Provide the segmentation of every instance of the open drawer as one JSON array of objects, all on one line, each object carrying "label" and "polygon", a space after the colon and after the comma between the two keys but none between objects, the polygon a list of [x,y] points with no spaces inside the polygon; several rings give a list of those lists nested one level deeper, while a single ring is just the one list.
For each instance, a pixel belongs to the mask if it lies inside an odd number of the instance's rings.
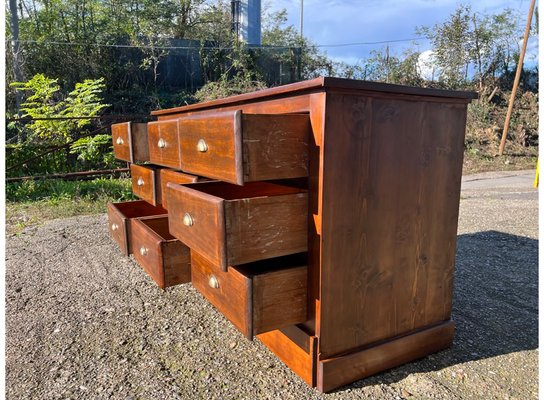
[{"label": "open drawer", "polygon": [[111,127],[113,146],[114,155],[116,159],[127,161],[132,163],[137,162],[149,161],[149,155],[147,131],[147,123],[140,123],[126,122],[124,123],[113,124]]},{"label": "open drawer", "polygon": [[305,189],[263,182],[255,182],[240,186],[217,181],[182,185],[168,184],[166,196],[168,200],[170,233],[226,272],[227,265],[238,265],[270,258],[307,251],[307,222],[308,194]]},{"label": "open drawer", "polygon": [[137,262],[162,289],[191,281],[190,254],[189,248],[173,237],[168,230],[168,216],[153,216],[134,219],[132,223],[131,238],[132,246],[134,250],[133,255]]},{"label": "open drawer", "polygon": [[192,283],[195,288],[242,332],[250,341],[254,335],[274,330],[285,326],[304,322],[307,318],[307,263],[305,254],[299,254],[266,260],[239,266],[230,266],[226,273],[196,252],[191,250]]},{"label": "open drawer", "polygon": [[108,210],[109,230],[110,234],[117,243],[123,254],[127,255],[132,254],[131,237],[131,233],[132,223],[134,218],[156,215],[164,215],[168,213],[164,208],[153,206],[142,200],[125,202],[115,203],[108,203]]},{"label": "open drawer", "polygon": [[183,171],[240,185],[246,182],[303,177],[308,176],[308,143],[311,131],[309,114],[245,114],[240,110],[233,111],[207,111],[188,116],[181,116],[178,121],[180,154],[180,164]]}]

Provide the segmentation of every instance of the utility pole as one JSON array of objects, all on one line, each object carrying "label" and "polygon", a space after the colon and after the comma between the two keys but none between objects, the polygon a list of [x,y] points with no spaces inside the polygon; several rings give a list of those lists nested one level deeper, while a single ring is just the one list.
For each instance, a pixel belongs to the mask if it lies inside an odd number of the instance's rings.
[{"label": "utility pole", "polygon": [[[14,80],[15,81],[20,83],[23,79],[21,68],[20,54],[19,35],[19,24],[17,6],[17,0],[9,0],[9,5],[11,17],[12,43],[13,66]],[[20,109],[22,101],[22,95],[21,91],[17,90],[15,92],[16,103],[16,107],[18,115],[20,116]]]},{"label": "utility pole", "polygon": [[529,10],[525,32],[522,47],[519,58],[514,82],[508,108],[503,131],[499,148],[499,156],[502,156],[504,150],[507,134],[512,113],[513,107],[518,85],[519,85],[520,76],[523,68],[523,62],[526,51],[529,33],[534,9],[535,5],[535,0],[532,0]]},{"label": "utility pole", "polygon": [[299,0],[301,1],[300,6],[300,32],[301,42],[303,38],[303,4],[304,0]]}]

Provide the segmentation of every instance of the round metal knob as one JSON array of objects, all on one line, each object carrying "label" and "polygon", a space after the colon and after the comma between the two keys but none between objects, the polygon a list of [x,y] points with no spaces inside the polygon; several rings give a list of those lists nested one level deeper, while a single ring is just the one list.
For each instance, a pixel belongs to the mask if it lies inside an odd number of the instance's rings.
[{"label": "round metal knob", "polygon": [[124,140],[120,137],[118,137],[116,141],[116,142],[118,145],[122,145],[124,142]]},{"label": "round metal knob", "polygon": [[144,184],[144,179],[141,177],[139,177],[137,181],[137,185],[139,186],[143,186]]},{"label": "round metal knob", "polygon": [[212,275],[209,277],[208,284],[211,288],[215,289],[219,288],[219,283],[217,279],[214,275]]},{"label": "round metal knob", "polygon": [[194,222],[192,217],[189,213],[185,213],[183,217],[183,223],[184,225],[189,227],[193,225]]},{"label": "round metal knob", "polygon": [[157,144],[159,148],[165,148],[166,146],[166,141],[162,138],[159,139]]},{"label": "round metal knob", "polygon": [[114,223],[112,223],[111,226],[112,231],[115,231],[119,228],[118,224]]},{"label": "round metal knob", "polygon": [[140,253],[142,256],[146,256],[148,252],[148,249],[143,246],[142,245],[140,249]]},{"label": "round metal knob", "polygon": [[199,139],[199,141],[197,143],[197,150],[200,152],[205,152],[208,150],[208,146],[204,139]]}]

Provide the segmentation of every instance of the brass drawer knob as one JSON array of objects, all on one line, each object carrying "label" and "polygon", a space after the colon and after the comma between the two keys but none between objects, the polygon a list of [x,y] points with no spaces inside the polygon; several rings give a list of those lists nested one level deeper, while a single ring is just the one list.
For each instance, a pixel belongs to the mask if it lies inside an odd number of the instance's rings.
[{"label": "brass drawer knob", "polygon": [[208,146],[204,139],[199,139],[199,141],[197,143],[197,150],[202,153],[207,152],[208,148]]},{"label": "brass drawer knob", "polygon": [[124,144],[124,140],[120,137],[118,137],[116,141],[117,146],[118,145],[122,145]]},{"label": "brass drawer knob", "polygon": [[144,179],[141,177],[139,177],[137,181],[137,185],[139,186],[143,186],[144,184]]},{"label": "brass drawer knob", "polygon": [[140,254],[143,256],[146,256],[148,252],[148,249],[146,247],[142,246],[141,246],[140,250]]},{"label": "brass drawer knob", "polygon": [[192,217],[189,213],[185,213],[183,217],[183,224],[186,226],[190,227],[193,225],[194,221]]},{"label": "brass drawer knob", "polygon": [[157,144],[159,148],[165,148],[166,146],[166,141],[162,138],[159,139]]},{"label": "brass drawer knob", "polygon": [[219,287],[219,283],[217,278],[213,275],[212,274],[209,278],[208,283],[209,286],[214,289],[218,289]]},{"label": "brass drawer knob", "polygon": [[118,230],[119,227],[118,224],[114,223],[112,223],[111,226],[112,231],[114,231]]}]

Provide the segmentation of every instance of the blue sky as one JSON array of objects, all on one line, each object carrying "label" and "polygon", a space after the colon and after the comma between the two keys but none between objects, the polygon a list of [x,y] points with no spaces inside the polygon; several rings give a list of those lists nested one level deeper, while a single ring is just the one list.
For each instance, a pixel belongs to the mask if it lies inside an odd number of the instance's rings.
[{"label": "blue sky", "polygon": [[[456,0],[304,0],[304,34],[319,45],[365,42],[373,42],[416,38],[415,27],[424,25],[429,26],[445,21],[461,2]],[[530,0],[473,0],[462,2],[471,6],[474,11],[487,14],[496,14],[508,7],[519,13],[518,24],[522,33],[526,22]],[[384,48],[386,44],[336,47],[321,47],[331,58],[353,64],[361,61],[369,55],[370,51]],[[289,22],[298,29],[300,17],[300,0],[277,0],[269,1],[263,0],[263,5],[268,4],[271,10],[287,9]],[[537,61],[537,39],[533,37],[529,44],[526,62]],[[388,44],[392,53],[400,54],[405,47],[410,46],[410,42],[392,42]],[[419,51],[429,50],[429,44],[424,40],[419,40]]]}]

